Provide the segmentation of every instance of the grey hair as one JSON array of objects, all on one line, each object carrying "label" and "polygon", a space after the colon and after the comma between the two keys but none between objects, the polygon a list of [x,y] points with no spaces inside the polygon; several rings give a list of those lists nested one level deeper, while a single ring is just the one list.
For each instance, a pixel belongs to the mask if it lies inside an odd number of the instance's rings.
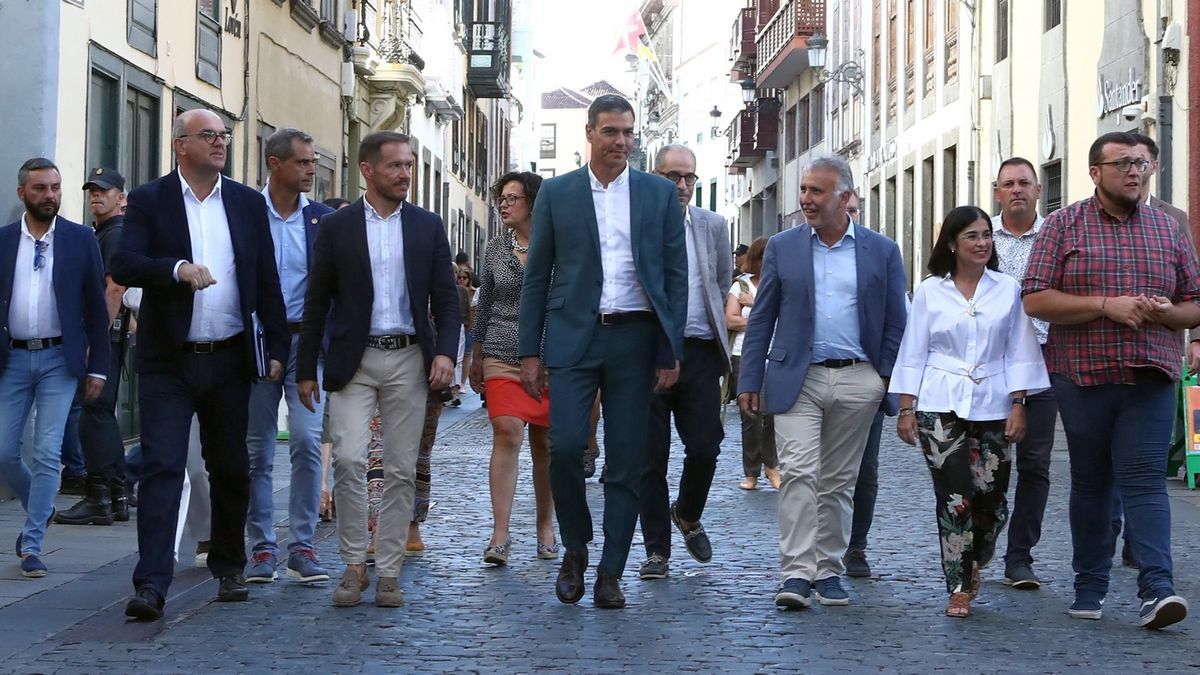
[{"label": "grey hair", "polygon": [[281,128],[270,135],[265,142],[264,153],[265,157],[274,157],[282,161],[288,160],[295,154],[294,141],[298,140],[305,144],[313,144],[313,137],[306,132],[293,128]]},{"label": "grey hair", "polygon": [[674,151],[684,151],[691,155],[694,165],[696,162],[696,155],[690,148],[685,145],[676,143],[673,143],[662,146],[656,153],[654,163],[655,170],[660,169],[663,165],[667,154]]},{"label": "grey hair", "polygon": [[834,155],[827,155],[814,158],[803,167],[802,175],[817,170],[834,172],[838,175],[837,192],[839,197],[846,193],[856,193],[852,173],[848,162],[840,156]]},{"label": "grey hair", "polygon": [[51,169],[61,174],[54,162],[46,158],[40,157],[35,157],[24,162],[19,169],[17,175],[18,183],[18,187],[25,187],[28,182],[30,174],[34,171]]}]

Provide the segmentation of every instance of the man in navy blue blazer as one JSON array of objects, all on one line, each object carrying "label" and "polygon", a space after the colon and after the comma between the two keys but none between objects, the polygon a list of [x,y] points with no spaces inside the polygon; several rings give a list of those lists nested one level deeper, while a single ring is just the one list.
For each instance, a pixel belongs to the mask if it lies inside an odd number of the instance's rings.
[{"label": "man in navy blue blazer", "polygon": [[642,477],[646,465],[651,392],[668,390],[678,380],[687,311],[687,257],[683,215],[675,188],[668,180],[632,169],[627,162],[634,143],[634,114],[630,103],[617,95],[603,95],[590,105],[586,132],[592,156],[584,167],[544,182],[534,205],[530,249],[523,282],[518,325],[518,350],[522,360],[522,382],[528,395],[540,399],[549,369],[551,462],[550,479],[565,553],[556,584],[556,595],[562,603],[577,603],[584,593],[584,573],[588,565],[587,543],[592,539],[592,521],[586,498],[583,458],[588,445],[589,415],[599,388],[605,417],[604,544],[594,587],[594,604],[601,608],[623,608],[626,602],[620,584],[637,521]]},{"label": "man in navy blue blazer", "polygon": [[305,299],[321,217],[334,211],[320,202],[310,202],[303,194],[313,188],[316,160],[312,136],[295,128],[280,128],[266,140],[264,151],[270,176],[264,193],[291,341],[291,358],[281,380],[261,380],[252,386],[248,439],[251,487],[247,526],[252,558],[246,570],[247,583],[269,583],[275,580],[278,554],[275,533],[273,475],[280,399],[286,394],[291,477],[288,516],[290,539],[287,548],[287,575],[309,583],[329,580],[329,573],[319,564],[312,543],[318,517],[322,475],[321,452],[323,406],[318,402],[312,411],[300,404],[297,392],[296,355]]},{"label": "man in navy blue blazer", "polygon": [[264,199],[259,192],[221,176],[230,135],[217,115],[203,109],[180,113],[171,128],[178,169],[131,192],[120,248],[112,263],[112,277],[118,284],[144,289],[139,315],[137,367],[140,377],[143,465],[139,490],[138,527],[139,561],[132,578],[136,593],[126,606],[126,615],[141,621],[159,619],[173,574],[175,534],[192,417],[198,416],[204,459],[210,477],[212,510],[211,545],[207,563],[212,575],[220,580],[217,601],[241,601],[249,598],[243,575],[246,560],[244,534],[249,495],[249,466],[246,441],[250,386],[259,374],[254,318],[264,333],[266,377],[279,379],[290,348],[282,297]]},{"label": "man in navy blue blazer", "polygon": [[[54,497],[58,489],[61,444],[67,418],[79,381],[84,380],[84,399],[90,401],[99,396],[109,375],[108,314],[104,297],[104,280],[99,248],[91,229],[58,217],[61,200],[61,174],[53,162],[44,158],[32,158],[19,168],[17,193],[26,209],[22,219],[0,229],[0,296],[5,310],[0,314],[0,476],[18,496],[28,516],[15,544],[23,577],[43,577],[48,569],[40,559],[42,539],[53,512]],[[29,464],[22,460],[21,439],[29,411],[36,404],[37,412]]]},{"label": "man in navy blue blazer", "polygon": [[756,300],[745,334],[738,386],[740,407],[748,414],[774,414],[781,476],[779,507],[782,588],[774,595],[777,606],[796,610],[810,606],[812,590],[822,605],[849,605],[849,597],[840,584],[851,528],[852,496],[872,419],[884,398],[906,321],[905,292],[908,284],[897,245],[888,238],[855,225],[846,212],[854,187],[849,167],[840,156],[816,158],[803,169],[800,187],[800,204],[808,224],[775,235],[768,241]]},{"label": "man in navy blue blazer", "polygon": [[460,323],[449,245],[441,218],[406,201],[415,159],[408,136],[395,132],[376,132],[364,137],[359,148],[359,169],[366,183],[366,197],[324,218],[316,243],[297,350],[296,374],[299,401],[313,412],[319,400],[318,369],[322,338],[328,334],[322,385],[329,394],[329,420],[341,559],[346,567],[331,600],[337,608],[359,605],[369,581],[365,562],[368,546],[366,475],[371,420],[377,409],[382,424],[384,492],[375,535],[377,584],[375,599],[376,607],[400,607],[404,601],[398,582],[414,498],[417,463],[429,391],[444,391],[452,380]]}]

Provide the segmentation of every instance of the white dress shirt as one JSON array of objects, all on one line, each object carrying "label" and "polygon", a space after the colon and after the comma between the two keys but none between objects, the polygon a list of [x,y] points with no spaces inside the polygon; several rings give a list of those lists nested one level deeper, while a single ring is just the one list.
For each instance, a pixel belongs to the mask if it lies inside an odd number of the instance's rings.
[{"label": "white dress shirt", "polygon": [[629,166],[606,188],[588,167],[599,238],[603,280],[599,309],[600,314],[650,310],[651,306],[638,277],[632,252],[629,171]]},{"label": "white dress shirt", "polygon": [[19,340],[60,337],[62,333],[53,281],[54,259],[54,238],[57,216],[41,240],[47,244],[42,254],[44,262],[38,269],[34,269],[36,241],[29,231],[25,215],[21,221],[21,231],[17,251],[8,321],[11,338]]},{"label": "white dress shirt", "polygon": [[[186,338],[187,342],[207,342],[224,340],[246,330],[242,316],[230,228],[222,197],[223,178],[219,175],[213,190],[203,201],[199,199],[180,171],[180,179],[192,253],[192,263],[205,266],[216,283],[195,293],[190,326]],[[180,261],[175,268],[175,277],[178,281],[178,269],[185,261]]]},{"label": "white dress shirt", "polygon": [[364,199],[365,220],[373,288],[373,296],[369,335],[375,336],[396,335],[414,335],[416,331],[412,316],[408,294],[404,256],[404,243],[402,225],[402,203],[387,217],[380,216],[369,202]]},{"label": "white dress shirt", "polygon": [[950,276],[927,278],[916,290],[889,387],[890,393],[917,395],[916,410],[926,412],[953,412],[962,420],[987,421],[1007,419],[1011,408],[1011,392],[1024,390],[1028,396],[1049,389],[1050,383],[1032,322],[1024,312],[1020,297],[1020,283],[1003,273],[985,269],[972,300],[965,299]]},{"label": "white dress shirt", "polygon": [[[687,260],[689,273],[687,316],[684,336],[690,338],[713,339],[713,333],[704,294],[703,276],[701,271],[697,249],[697,235],[694,230],[690,209],[685,209],[685,224]],[[706,241],[707,237],[703,237],[700,241]]]}]

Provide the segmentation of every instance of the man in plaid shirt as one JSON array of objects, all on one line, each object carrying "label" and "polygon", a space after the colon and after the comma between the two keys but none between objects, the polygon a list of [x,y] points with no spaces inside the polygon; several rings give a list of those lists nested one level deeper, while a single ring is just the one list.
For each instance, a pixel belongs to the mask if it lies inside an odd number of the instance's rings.
[{"label": "man in plaid shirt", "polygon": [[1174,592],[1170,543],[1170,508],[1165,486],[1165,467],[1175,409],[1175,390],[1181,367],[1179,330],[1200,325],[1200,263],[1178,225],[1166,214],[1140,202],[1141,177],[1151,164],[1136,151],[1137,140],[1130,134],[1115,131],[1098,137],[1089,150],[1089,172],[1096,187],[1094,195],[1049,215],[1034,246],[1023,285],[1024,305],[1028,315],[1051,322],[1045,356],[1068,442],[1071,470],[1070,522],[1072,534],[1076,597],[1068,613],[1075,618],[1099,619],[1108,588],[1114,537],[1109,523],[1114,483],[1123,495],[1134,555],[1139,564],[1140,625],[1156,630],[1184,619],[1188,603]]}]

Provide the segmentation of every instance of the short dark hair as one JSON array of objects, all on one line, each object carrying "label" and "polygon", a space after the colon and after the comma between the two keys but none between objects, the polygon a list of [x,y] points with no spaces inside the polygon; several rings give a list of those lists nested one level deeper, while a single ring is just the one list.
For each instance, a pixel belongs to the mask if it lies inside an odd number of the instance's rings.
[{"label": "short dark hair", "polygon": [[600,96],[593,100],[588,109],[588,127],[595,128],[598,122],[598,117],[600,113],[609,112],[634,114],[634,110],[631,104],[624,97],[614,94],[606,94]]},{"label": "short dark hair", "polygon": [[455,258],[455,264],[461,265],[469,263],[469,258],[468,254],[464,251],[459,251]]},{"label": "short dark hair", "polygon": [[35,157],[25,161],[18,170],[17,178],[19,187],[24,187],[27,183],[29,179],[29,174],[34,171],[52,169],[57,172],[61,173],[55,163],[48,159],[43,157]]},{"label": "short dark hair", "polygon": [[264,143],[264,157],[274,157],[282,161],[288,160],[295,154],[294,141],[298,140],[305,144],[313,144],[313,137],[309,134],[296,128],[281,128],[270,135]]},{"label": "short dark hair", "polygon": [[[928,264],[928,270],[933,276],[943,277],[954,272],[956,268],[956,258],[951,249],[951,244],[962,231],[979,220],[985,221],[988,225],[989,232],[992,228],[990,215],[974,205],[956,207],[949,212],[944,219],[938,238],[931,252]],[[993,246],[991,257],[987,263],[988,269],[999,270],[998,254]]]},{"label": "short dark hair", "polygon": [[1137,144],[1146,146],[1149,150],[1153,160],[1157,160],[1159,156],[1159,149],[1155,141],[1150,137],[1144,134],[1137,132],[1131,132],[1131,136],[1136,139]]},{"label": "short dark hair", "polygon": [[396,143],[411,144],[409,135],[392,131],[379,131],[367,135],[361,140],[358,152],[358,161],[373,165],[379,161],[382,154],[382,146],[389,144]]},{"label": "short dark hair", "polygon": [[521,185],[528,204],[532,207],[544,178],[536,173],[512,171],[505,174],[494,184],[492,191],[494,199],[498,202],[502,195],[502,190],[505,185],[511,182],[517,182]]},{"label": "short dark hair", "polygon": [[1038,173],[1036,167],[1028,160],[1022,157],[1014,156],[1003,161],[998,168],[996,176],[997,183],[1000,175],[1006,167],[1013,166],[1023,166],[1028,168],[1033,175],[1036,182],[1038,179]]},{"label": "short dark hair", "polygon": [[325,205],[335,210],[337,210],[351,203],[347,200],[339,197],[332,197],[321,202]]},{"label": "short dark hair", "polygon": [[1111,144],[1118,144],[1133,147],[1141,143],[1132,133],[1116,131],[1103,134],[1094,141],[1089,150],[1088,157],[1089,166],[1098,166],[1103,160],[1103,150],[1106,145]]}]

